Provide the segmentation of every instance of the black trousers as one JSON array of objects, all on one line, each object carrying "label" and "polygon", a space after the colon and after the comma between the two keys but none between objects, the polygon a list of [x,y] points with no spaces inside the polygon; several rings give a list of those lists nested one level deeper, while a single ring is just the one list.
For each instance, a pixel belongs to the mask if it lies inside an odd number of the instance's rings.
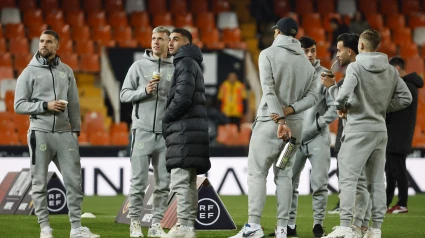
[{"label": "black trousers", "polygon": [[387,201],[387,208],[391,205],[393,199],[396,186],[398,187],[399,194],[398,195],[398,200],[397,205],[400,206],[407,207],[408,195],[408,178],[406,166],[406,160],[407,154],[402,154],[387,152],[386,155],[386,163],[385,167],[387,187],[386,189]]}]

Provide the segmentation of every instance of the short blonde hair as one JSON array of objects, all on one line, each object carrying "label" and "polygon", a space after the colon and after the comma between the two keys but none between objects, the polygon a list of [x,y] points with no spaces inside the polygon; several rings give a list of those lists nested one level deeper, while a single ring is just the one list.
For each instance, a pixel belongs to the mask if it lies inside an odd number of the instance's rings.
[{"label": "short blonde hair", "polygon": [[360,38],[366,40],[369,45],[371,49],[369,50],[376,50],[378,47],[381,41],[381,36],[379,32],[373,29],[367,29],[369,30],[365,30],[360,36]]},{"label": "short blonde hair", "polygon": [[170,30],[165,27],[161,26],[157,26],[159,27],[155,27],[152,32],[153,33],[166,33],[168,37],[169,36],[170,36],[171,33]]}]

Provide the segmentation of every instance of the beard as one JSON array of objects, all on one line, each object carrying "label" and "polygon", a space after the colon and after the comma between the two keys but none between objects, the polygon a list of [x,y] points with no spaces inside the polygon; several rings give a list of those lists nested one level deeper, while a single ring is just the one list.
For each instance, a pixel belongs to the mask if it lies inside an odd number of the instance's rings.
[{"label": "beard", "polygon": [[45,51],[43,54],[39,49],[39,55],[43,57],[44,58],[48,59],[49,58],[53,55],[50,51],[46,50]]}]

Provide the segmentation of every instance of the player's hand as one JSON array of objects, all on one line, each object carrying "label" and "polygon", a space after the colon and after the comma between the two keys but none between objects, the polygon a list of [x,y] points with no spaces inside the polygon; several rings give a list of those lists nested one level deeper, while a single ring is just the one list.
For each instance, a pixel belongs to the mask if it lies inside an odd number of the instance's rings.
[{"label": "player's hand", "polygon": [[48,102],[48,106],[47,107],[49,111],[62,112],[65,110],[66,106],[67,105],[63,102],[57,101],[50,101],[52,102]]},{"label": "player's hand", "polygon": [[277,137],[284,140],[285,141],[286,141],[290,138],[291,138],[292,135],[291,130],[286,124],[282,125],[283,124],[278,124],[277,135]]},{"label": "player's hand", "polygon": [[152,93],[152,91],[156,90],[157,86],[158,83],[160,82],[159,79],[152,79],[152,81],[151,79],[146,87],[146,92],[148,95]]},{"label": "player's hand", "polygon": [[275,113],[272,113],[270,116],[275,123],[279,122],[278,121],[279,115]]},{"label": "player's hand", "polygon": [[335,77],[332,78],[330,77],[326,74],[321,74],[320,79],[321,79],[321,83],[327,88],[331,87],[331,86],[335,85]]},{"label": "player's hand", "polygon": [[289,106],[283,109],[285,117],[295,113],[294,109],[292,108],[294,107]]},{"label": "player's hand", "polygon": [[346,119],[347,117],[347,110],[345,107],[344,109],[338,110],[337,111],[338,116],[342,119]]}]

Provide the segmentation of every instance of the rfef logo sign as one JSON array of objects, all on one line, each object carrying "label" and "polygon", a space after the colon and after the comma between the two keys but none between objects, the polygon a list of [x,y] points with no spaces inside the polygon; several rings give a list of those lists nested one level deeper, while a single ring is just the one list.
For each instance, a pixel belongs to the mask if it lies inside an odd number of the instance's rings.
[{"label": "rfef logo sign", "polygon": [[198,212],[196,221],[200,224],[205,226],[209,226],[214,224],[215,223],[216,223],[220,216],[220,208],[218,204],[213,199],[207,198],[203,198],[198,201]]},{"label": "rfef logo sign", "polygon": [[65,192],[60,189],[56,188],[52,188],[48,190],[47,203],[48,201],[48,208],[49,212],[58,212],[62,210],[65,207],[66,203],[66,197]]}]

